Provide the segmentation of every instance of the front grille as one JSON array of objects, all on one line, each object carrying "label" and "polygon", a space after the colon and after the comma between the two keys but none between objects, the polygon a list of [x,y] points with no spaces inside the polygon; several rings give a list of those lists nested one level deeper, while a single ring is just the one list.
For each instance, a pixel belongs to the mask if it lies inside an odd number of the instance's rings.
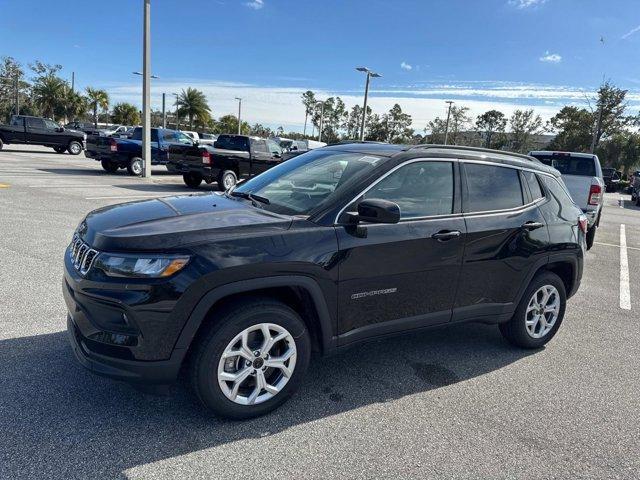
[{"label": "front grille", "polygon": [[99,252],[91,248],[80,238],[78,234],[74,234],[70,247],[70,256],[75,269],[83,275],[87,273]]}]

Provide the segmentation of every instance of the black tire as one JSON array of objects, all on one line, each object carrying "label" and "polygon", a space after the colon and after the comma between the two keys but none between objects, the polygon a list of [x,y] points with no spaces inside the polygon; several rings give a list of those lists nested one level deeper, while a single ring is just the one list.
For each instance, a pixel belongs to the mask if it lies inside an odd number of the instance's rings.
[{"label": "black tire", "polygon": [[237,176],[235,172],[231,170],[223,170],[219,175],[217,181],[218,189],[221,191],[225,191],[230,188],[236,184],[238,180]]},{"label": "black tire", "polygon": [[[252,301],[235,302],[224,307],[215,314],[215,321],[206,326],[204,331],[200,333],[190,358],[190,375],[192,387],[201,403],[218,416],[236,419],[244,419],[259,416],[272,411],[284,403],[299,388],[309,364],[311,348],[310,336],[305,324],[296,312],[283,303],[266,298],[258,298]],[[296,356],[294,369],[288,381],[277,394],[261,403],[250,405],[242,405],[231,400],[226,396],[218,382],[218,366],[223,353],[231,341],[244,330],[260,323],[271,323],[287,330],[295,342]],[[252,391],[251,384],[256,379],[249,377],[244,381]]]},{"label": "black tire", "polygon": [[101,160],[101,165],[104,170],[109,173],[116,173],[119,167],[118,164],[108,160]]},{"label": "black tire", "polygon": [[144,168],[144,163],[142,158],[138,157],[133,157],[130,161],[127,167],[127,171],[129,175],[136,176],[141,176],[143,172]]},{"label": "black tire", "polygon": [[82,145],[80,142],[74,140],[70,142],[67,148],[67,151],[72,155],[79,155],[82,151],[83,150]]},{"label": "black tire", "polygon": [[635,204],[636,206],[640,206],[640,194],[639,196],[636,192]]},{"label": "black tire", "polygon": [[597,224],[595,224],[590,228],[588,228],[586,236],[586,244],[587,250],[591,249],[594,243],[597,229]]},{"label": "black tire", "polygon": [[203,180],[203,178],[201,174],[193,172],[188,172],[190,173],[183,174],[183,179],[185,184],[190,188],[194,188],[194,189],[199,187]]},{"label": "black tire", "polygon": [[56,146],[58,147],[53,147],[54,151],[60,154],[63,154],[67,149],[66,147]]},{"label": "black tire", "polygon": [[1,137],[0,140],[0,150],[2,150],[4,145],[4,143]]},{"label": "black tire", "polygon": [[[539,348],[543,346],[553,338],[557,332],[562,322],[565,313],[566,303],[566,292],[564,284],[560,278],[555,274],[551,272],[543,272],[538,274],[534,277],[523,295],[513,316],[508,322],[500,324],[499,328],[503,336],[512,344],[519,347],[528,349]],[[538,339],[529,334],[526,324],[527,312],[526,312],[533,295],[542,287],[548,285],[553,286],[559,294],[560,306],[557,319],[550,330]]]}]

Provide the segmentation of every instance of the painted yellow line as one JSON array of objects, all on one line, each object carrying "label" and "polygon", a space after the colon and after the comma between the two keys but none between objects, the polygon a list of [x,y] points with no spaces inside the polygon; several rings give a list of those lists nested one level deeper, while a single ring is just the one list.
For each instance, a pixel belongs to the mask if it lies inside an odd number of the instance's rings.
[{"label": "painted yellow line", "polygon": [[8,184],[0,183],[0,188],[8,188],[11,186]]}]

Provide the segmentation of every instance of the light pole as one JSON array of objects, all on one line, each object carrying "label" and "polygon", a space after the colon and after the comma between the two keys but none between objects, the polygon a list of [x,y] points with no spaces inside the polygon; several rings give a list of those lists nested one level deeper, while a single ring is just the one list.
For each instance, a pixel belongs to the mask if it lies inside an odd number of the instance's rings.
[{"label": "light pole", "polygon": [[170,94],[173,95],[176,99],[175,103],[176,111],[175,109],[176,121],[176,130],[180,130],[179,116],[178,111],[178,102],[179,94],[175,93]]},{"label": "light pole", "polygon": [[163,128],[167,129],[166,128],[166,95],[163,91],[162,96],[162,112]]},{"label": "light pole", "polygon": [[[142,73],[138,71],[133,71],[132,74],[140,76],[144,76],[143,73]],[[155,75],[151,75],[150,78],[153,79],[159,79],[159,77]],[[141,112],[141,115],[144,116],[144,112],[145,111]],[[163,98],[163,103],[164,101],[164,96]],[[164,107],[164,102],[163,104],[163,109]],[[143,88],[144,90],[144,85]]]},{"label": "light pole", "polygon": [[445,101],[448,105],[448,110],[446,123],[445,130],[445,134],[444,145],[448,145],[448,139],[449,127],[450,117],[452,105],[455,102],[451,101]]},{"label": "light pole", "polygon": [[360,135],[360,141],[364,141],[364,131],[366,120],[366,114],[368,95],[369,86],[370,78],[377,78],[381,77],[381,75],[372,71],[366,67],[357,67],[356,70],[367,74],[366,78],[366,82],[363,107],[361,124]]},{"label": "light pole", "polygon": [[324,112],[324,108],[326,100],[315,103],[317,108],[318,105],[321,105],[321,112],[320,116],[319,129],[318,142],[320,142],[322,137],[323,125]]},{"label": "light pole", "polygon": [[242,134],[241,133],[241,112],[242,98],[238,97],[235,97],[236,100],[238,100],[238,135]]}]

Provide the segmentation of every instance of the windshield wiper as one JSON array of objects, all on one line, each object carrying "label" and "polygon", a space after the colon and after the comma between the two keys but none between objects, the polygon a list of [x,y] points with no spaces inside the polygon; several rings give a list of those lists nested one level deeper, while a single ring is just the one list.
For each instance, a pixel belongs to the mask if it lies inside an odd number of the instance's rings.
[{"label": "windshield wiper", "polygon": [[255,205],[256,202],[259,202],[263,204],[269,205],[270,203],[268,198],[253,194],[234,190],[229,193],[229,195],[241,198],[250,200]]}]

